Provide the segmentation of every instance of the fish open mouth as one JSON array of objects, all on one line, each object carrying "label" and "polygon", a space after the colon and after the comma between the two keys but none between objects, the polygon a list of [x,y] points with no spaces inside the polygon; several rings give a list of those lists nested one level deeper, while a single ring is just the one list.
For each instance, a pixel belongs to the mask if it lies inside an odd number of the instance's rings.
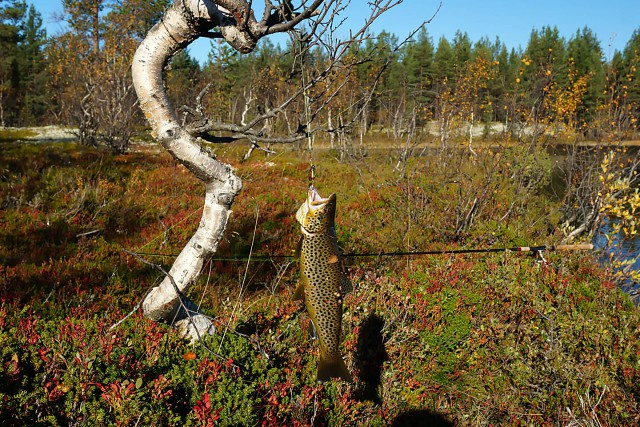
[{"label": "fish open mouth", "polygon": [[314,210],[319,209],[330,201],[330,197],[326,198],[322,198],[317,191],[312,185],[309,189],[307,202],[309,209]]},{"label": "fish open mouth", "polygon": [[302,231],[305,235],[312,235],[312,231],[306,227],[309,225],[308,215],[315,217],[317,212],[327,208],[328,204],[335,203],[335,193],[326,198],[321,197],[320,195],[313,185],[309,187],[307,199],[302,204],[296,213],[296,221],[300,224]]}]

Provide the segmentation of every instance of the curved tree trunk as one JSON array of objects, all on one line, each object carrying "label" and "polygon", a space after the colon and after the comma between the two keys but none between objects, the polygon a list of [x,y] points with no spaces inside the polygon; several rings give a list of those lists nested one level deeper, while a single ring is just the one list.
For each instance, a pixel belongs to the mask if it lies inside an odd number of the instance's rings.
[{"label": "curved tree trunk", "polygon": [[177,0],[167,11],[161,22],[151,30],[136,52],[133,60],[132,71],[135,88],[143,111],[150,123],[154,137],[180,162],[205,184],[204,208],[198,229],[176,259],[171,269],[160,285],[150,290],[142,305],[144,314],[153,320],[169,322],[177,327],[180,331],[193,340],[213,330],[211,320],[200,313],[196,305],[182,295],[194,283],[200,272],[205,258],[215,252],[225,229],[233,200],[242,188],[242,183],[231,167],[218,161],[201,148],[194,137],[183,129],[167,98],[162,77],[163,69],[171,57],[201,34],[223,21],[225,11],[209,1],[202,0],[196,1]]}]

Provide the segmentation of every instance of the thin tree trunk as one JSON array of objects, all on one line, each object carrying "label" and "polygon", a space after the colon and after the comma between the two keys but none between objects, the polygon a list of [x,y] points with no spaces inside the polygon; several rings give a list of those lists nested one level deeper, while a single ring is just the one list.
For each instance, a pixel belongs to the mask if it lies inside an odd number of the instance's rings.
[{"label": "thin tree trunk", "polygon": [[330,106],[327,111],[327,122],[328,126],[331,131],[329,134],[330,140],[330,148],[334,150],[335,136],[335,132],[333,128],[332,119],[332,109]]},{"label": "thin tree trunk", "polygon": [[477,153],[474,151],[473,146],[473,137],[474,117],[474,113],[472,110],[470,117],[470,119],[468,125],[468,148],[471,153],[474,157],[474,158],[477,157]]}]

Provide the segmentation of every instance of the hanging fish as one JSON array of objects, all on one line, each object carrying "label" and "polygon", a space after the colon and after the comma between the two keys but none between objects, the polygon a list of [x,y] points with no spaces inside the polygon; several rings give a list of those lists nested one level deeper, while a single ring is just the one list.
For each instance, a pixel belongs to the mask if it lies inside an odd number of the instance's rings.
[{"label": "hanging fish", "polygon": [[327,381],[333,378],[338,378],[351,383],[352,378],[339,352],[339,348],[341,337],[342,301],[344,293],[349,291],[351,286],[349,280],[344,271],[340,257],[335,230],[336,195],[332,194],[327,198],[322,198],[313,186],[310,186],[307,199],[297,211],[296,218],[301,227],[302,236],[299,248],[300,283],[294,294],[294,299],[303,299],[318,339],[320,350],[317,372],[317,381]]}]

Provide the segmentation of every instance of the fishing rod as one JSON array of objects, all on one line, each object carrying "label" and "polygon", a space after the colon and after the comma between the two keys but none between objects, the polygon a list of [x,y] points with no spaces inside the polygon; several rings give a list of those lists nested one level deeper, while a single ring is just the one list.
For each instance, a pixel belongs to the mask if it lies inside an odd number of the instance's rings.
[{"label": "fishing rod", "polygon": [[[527,246],[500,248],[487,248],[463,249],[424,251],[404,252],[400,251],[369,253],[348,253],[340,255],[344,258],[373,257],[400,257],[455,254],[489,253],[512,252],[531,252],[539,254],[544,251],[568,251],[591,250],[594,248],[593,244],[583,243],[582,244],[566,245],[551,245]],[[295,259],[298,257],[291,255],[256,255],[248,257],[214,257],[210,259],[213,261],[228,261],[232,262],[263,261],[267,261],[273,259]],[[179,254],[171,254],[151,253],[137,252],[134,254],[144,256],[171,257],[175,257]]]},{"label": "fishing rod", "polygon": [[491,248],[469,249],[446,250],[426,251],[404,252],[391,252],[369,253],[353,253],[343,254],[342,257],[359,257],[382,256],[409,256],[432,255],[460,254],[481,253],[516,252],[533,252],[552,251],[575,250],[593,250],[593,244],[577,244],[575,245],[553,245],[527,246],[503,248]]}]

